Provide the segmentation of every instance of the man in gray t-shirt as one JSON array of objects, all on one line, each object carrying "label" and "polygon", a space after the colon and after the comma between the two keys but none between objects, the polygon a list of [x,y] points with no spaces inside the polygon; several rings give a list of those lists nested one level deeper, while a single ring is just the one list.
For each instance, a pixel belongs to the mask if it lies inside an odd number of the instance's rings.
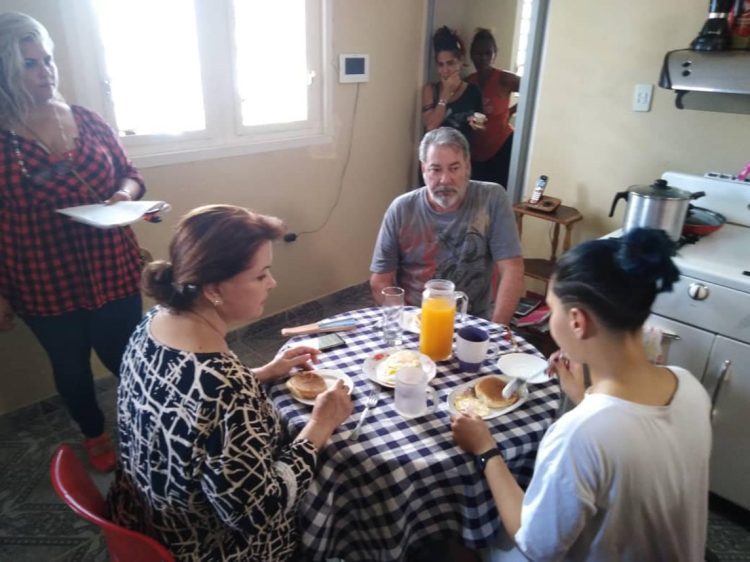
[{"label": "man in gray t-shirt", "polygon": [[[382,302],[381,289],[387,286],[398,285],[405,289],[407,304],[420,305],[425,282],[434,278],[448,279],[469,296],[469,312],[503,324],[509,324],[523,290],[523,262],[520,243],[510,201],[505,190],[498,184],[470,181],[470,155],[467,141],[457,130],[445,127],[428,132],[421,142],[419,152],[426,186],[397,197],[387,210],[379,233],[372,260],[370,284],[375,302]],[[498,275],[497,295],[494,310],[490,310],[492,295],[493,263]]]}]

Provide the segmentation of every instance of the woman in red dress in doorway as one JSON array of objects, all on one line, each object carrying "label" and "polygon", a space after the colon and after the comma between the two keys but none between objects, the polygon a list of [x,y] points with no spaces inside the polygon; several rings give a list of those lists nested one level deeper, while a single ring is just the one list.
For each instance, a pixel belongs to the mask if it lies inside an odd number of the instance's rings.
[{"label": "woman in red dress in doorway", "polygon": [[510,106],[511,93],[519,91],[520,77],[511,72],[494,68],[493,64],[497,53],[497,45],[494,37],[488,29],[478,29],[473,38],[470,49],[470,55],[476,71],[467,77],[467,81],[478,86],[482,94],[482,103],[487,120],[485,129],[475,130],[471,138],[472,172],[472,179],[497,183],[507,188],[508,175],[513,137],[513,128],[509,121],[516,110],[516,106]]}]

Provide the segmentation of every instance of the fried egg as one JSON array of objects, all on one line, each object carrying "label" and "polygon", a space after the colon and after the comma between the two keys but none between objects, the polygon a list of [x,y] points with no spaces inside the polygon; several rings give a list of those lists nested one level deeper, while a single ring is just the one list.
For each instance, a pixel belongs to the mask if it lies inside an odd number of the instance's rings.
[{"label": "fried egg", "polygon": [[395,377],[397,372],[403,368],[408,367],[422,368],[420,357],[416,351],[402,350],[392,354],[384,361],[383,368],[378,370],[379,379],[391,384],[395,383]]},{"label": "fried egg", "polygon": [[460,412],[466,414],[475,414],[483,417],[489,414],[490,410],[488,406],[474,395],[473,388],[469,388],[464,392],[456,396],[453,404],[455,409]]}]

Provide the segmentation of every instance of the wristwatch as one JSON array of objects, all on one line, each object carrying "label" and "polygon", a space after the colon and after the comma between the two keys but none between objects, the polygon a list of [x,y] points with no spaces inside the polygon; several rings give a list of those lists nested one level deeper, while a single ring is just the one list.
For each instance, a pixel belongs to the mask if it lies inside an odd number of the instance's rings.
[{"label": "wristwatch", "polygon": [[492,458],[496,456],[501,455],[501,451],[496,447],[476,456],[475,461],[477,469],[480,474],[484,474],[485,469],[488,461]]}]

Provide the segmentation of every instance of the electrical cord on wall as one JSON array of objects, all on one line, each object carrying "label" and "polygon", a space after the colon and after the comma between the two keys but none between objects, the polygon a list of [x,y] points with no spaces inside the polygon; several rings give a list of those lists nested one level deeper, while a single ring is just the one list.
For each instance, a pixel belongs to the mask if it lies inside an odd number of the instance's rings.
[{"label": "electrical cord on wall", "polygon": [[352,149],[355,120],[357,113],[360,90],[360,84],[357,83],[353,107],[349,139],[347,152],[339,179],[337,192],[335,200],[329,210],[322,224],[313,230],[301,231],[297,233],[292,232],[285,235],[284,240],[288,242],[294,241],[302,235],[316,233],[323,229],[328,223],[333,213],[340,201],[344,186],[344,181],[350,162]]}]

